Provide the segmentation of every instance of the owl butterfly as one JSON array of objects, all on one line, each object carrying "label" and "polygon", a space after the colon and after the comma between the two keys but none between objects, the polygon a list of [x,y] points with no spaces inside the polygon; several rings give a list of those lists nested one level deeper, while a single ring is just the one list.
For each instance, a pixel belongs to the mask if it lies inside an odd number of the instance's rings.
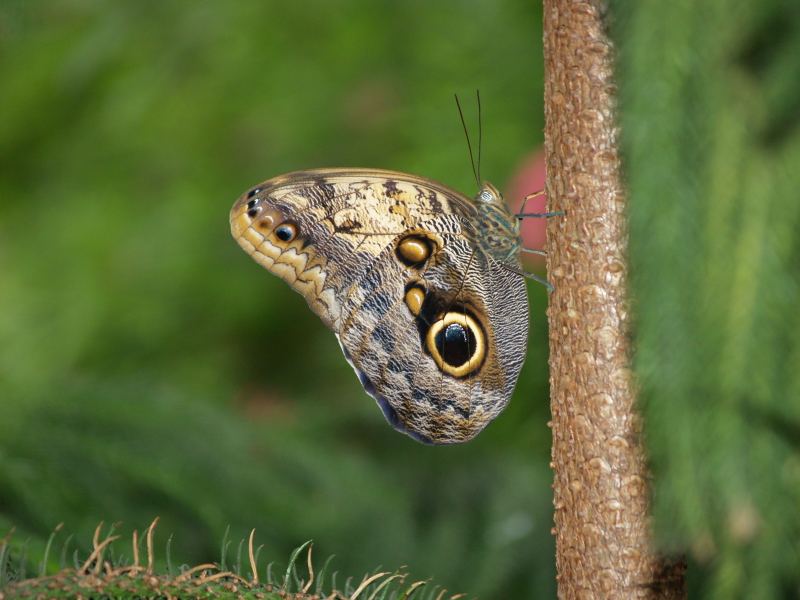
[{"label": "owl butterfly", "polygon": [[437,445],[463,443],[473,438],[507,406],[524,360],[528,331],[528,304],[524,275],[545,282],[521,270],[519,256],[522,247],[518,219],[511,216],[497,188],[485,182],[474,199],[430,178],[385,170],[356,168],[299,171],[271,179],[242,194],[229,214],[233,237],[257,262],[292,285],[336,335],[344,353],[366,391],[376,399],[390,425],[420,442]]},{"label": "owl butterfly", "polygon": [[379,169],[323,169],[296,172],[270,179],[242,195],[232,208],[230,218],[233,237],[260,264],[289,283],[334,332],[366,391],[376,399],[391,426],[427,444],[456,444],[472,439],[507,406],[524,360],[528,330],[528,303],[523,274],[518,263],[521,246],[518,220],[510,215],[497,188],[486,182],[473,200],[438,182],[424,177]]}]

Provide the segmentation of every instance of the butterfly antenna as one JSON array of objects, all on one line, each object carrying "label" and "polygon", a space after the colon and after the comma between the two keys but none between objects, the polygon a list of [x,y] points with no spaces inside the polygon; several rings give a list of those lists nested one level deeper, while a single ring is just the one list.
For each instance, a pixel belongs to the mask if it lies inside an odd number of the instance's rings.
[{"label": "butterfly antenna", "polygon": [[473,173],[475,177],[476,183],[480,189],[481,186],[478,174],[479,171],[476,168],[472,149],[470,139],[463,114],[457,94],[455,94],[455,99],[465,134],[468,146]]},{"label": "butterfly antenna", "polygon": [[[478,143],[478,148],[477,153],[478,155],[476,180],[480,180],[481,166],[482,135],[482,127],[481,108],[480,95],[479,90],[476,90],[477,101],[478,119],[479,136]],[[480,188],[480,182],[478,182]]]}]

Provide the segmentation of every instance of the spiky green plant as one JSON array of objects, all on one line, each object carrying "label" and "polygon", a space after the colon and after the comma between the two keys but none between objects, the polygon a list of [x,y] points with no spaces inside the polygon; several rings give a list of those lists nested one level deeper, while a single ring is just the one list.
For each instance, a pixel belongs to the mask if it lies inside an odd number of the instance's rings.
[{"label": "spiky green plant", "polygon": [[[113,543],[122,536],[113,535],[115,528],[113,524],[101,541],[102,522],[94,532],[92,553],[81,561],[75,552],[71,567],[66,564],[66,551],[62,552],[60,565],[55,573],[47,574],[50,554],[55,536],[61,526],[54,530],[47,543],[35,577],[27,577],[28,567],[25,556],[27,543],[20,545],[20,554],[15,560],[12,556],[11,532],[0,544],[0,600],[16,598],[80,598],[103,597],[123,599],[163,597],[176,598],[259,600],[320,600],[324,599],[357,600],[408,600],[422,590],[429,582],[419,581],[406,585],[406,575],[401,570],[365,575],[356,586],[349,577],[342,588],[336,586],[336,572],[331,577],[330,586],[325,584],[326,572],[332,557],[328,558],[317,575],[314,570],[312,560],[312,544],[309,540],[294,550],[282,575],[273,573],[272,563],[266,566],[264,579],[259,576],[258,557],[261,547],[254,549],[254,529],[250,534],[247,546],[249,573],[245,573],[242,559],[243,539],[239,544],[236,562],[229,568],[225,562],[230,540],[223,539],[220,561],[191,567],[184,565],[175,571],[170,556],[171,537],[166,544],[166,572],[160,573],[155,567],[154,534],[157,518],[146,530],[143,540],[134,531],[132,542],[132,561],[121,555],[114,559]],[[298,558],[307,549],[307,579],[298,572]],[[444,600],[446,591],[433,586],[427,600]],[[146,566],[140,559],[140,545],[146,541]],[[455,600],[463,595],[449,596],[449,600]]]}]

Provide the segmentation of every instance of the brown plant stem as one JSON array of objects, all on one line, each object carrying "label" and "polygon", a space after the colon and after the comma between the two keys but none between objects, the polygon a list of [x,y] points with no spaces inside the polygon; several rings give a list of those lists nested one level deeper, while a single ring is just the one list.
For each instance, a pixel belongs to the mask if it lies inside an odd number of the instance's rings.
[{"label": "brown plant stem", "polygon": [[586,600],[604,598],[685,598],[685,561],[660,558],[653,550],[649,517],[649,478],[631,369],[627,288],[627,237],[625,211],[627,198],[621,182],[617,137],[612,43],[604,31],[602,1],[545,0],[544,5],[544,28],[547,191],[550,211],[567,210],[567,215],[549,219],[548,272],[554,288],[549,306],[551,387],[555,521],[559,598]]}]

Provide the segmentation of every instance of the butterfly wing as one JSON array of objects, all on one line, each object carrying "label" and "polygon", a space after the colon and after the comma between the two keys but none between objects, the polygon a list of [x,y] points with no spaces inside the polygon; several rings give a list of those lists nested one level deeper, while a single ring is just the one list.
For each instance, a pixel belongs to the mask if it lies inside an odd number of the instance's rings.
[{"label": "butterfly wing", "polygon": [[[453,444],[471,440],[507,406],[524,359],[528,328],[528,305],[525,285],[522,277],[503,268],[470,239],[470,225],[459,217],[449,216],[424,222],[395,239],[369,271],[353,285],[342,306],[339,339],[345,354],[367,391],[377,400],[390,424],[426,444]],[[425,235],[431,242],[431,254],[423,264],[406,265],[395,256],[404,239]]]},{"label": "butterfly wing", "polygon": [[455,203],[449,198],[458,192],[433,180],[391,171],[367,169],[322,169],[291,173],[268,180],[241,196],[232,208],[230,217],[233,236],[254,259],[270,271],[286,280],[294,289],[305,296],[310,306],[332,330],[337,331],[342,299],[352,284],[353,278],[367,271],[384,249],[399,234],[420,222],[445,214],[457,214],[470,218],[474,212],[472,205]]},{"label": "butterfly wing", "polygon": [[355,169],[305,171],[282,176],[263,183],[241,197],[230,212],[233,236],[263,266],[286,280],[337,335],[344,352],[368,393],[375,397],[391,425],[421,441],[438,444],[459,443],[472,438],[507,405],[523,360],[527,336],[527,297],[522,277],[503,268],[483,248],[471,223],[476,217],[472,202],[453,189],[426,178],[382,170]]}]

